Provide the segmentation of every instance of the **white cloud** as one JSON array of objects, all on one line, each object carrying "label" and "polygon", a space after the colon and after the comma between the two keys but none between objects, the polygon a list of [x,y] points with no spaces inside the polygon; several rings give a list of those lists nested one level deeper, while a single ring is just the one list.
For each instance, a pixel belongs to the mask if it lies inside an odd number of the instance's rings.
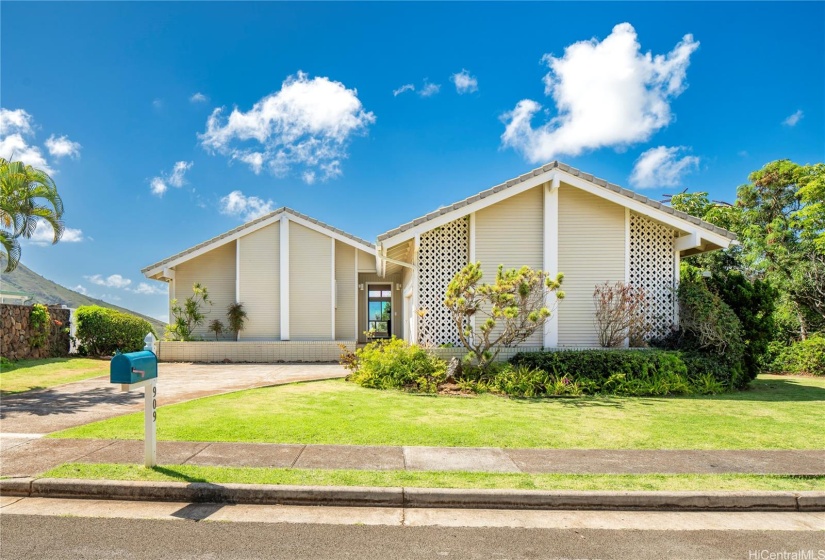
[{"label": "white cloud", "polygon": [[165,104],[163,100],[159,98],[157,98],[152,101],[152,106],[157,110],[159,110],[163,108]]},{"label": "white cloud", "polygon": [[687,155],[679,157],[687,149],[683,147],[672,147],[660,146],[648,150],[642,153],[635,163],[632,173],[629,179],[630,184],[637,188],[670,187],[680,185],[682,176],[697,168],[700,161],[698,157]]},{"label": "white cloud", "polygon": [[408,83],[410,84],[405,84],[403,85],[397,89],[393,90],[393,96],[397,96],[408,91],[412,91],[416,90],[414,84]]},{"label": "white cloud", "polygon": [[193,162],[179,161],[174,164],[172,172],[168,174],[163,173],[159,176],[152,178],[150,182],[150,190],[152,194],[160,197],[167,191],[169,186],[180,188],[186,183],[185,178],[185,173],[193,167]]},{"label": "white cloud", "polygon": [[15,160],[42,170],[51,175],[55,172],[48,164],[39,147],[30,145],[27,138],[34,135],[33,117],[23,109],[10,110],[0,107],[0,157],[9,160]]},{"label": "white cloud", "polygon": [[45,141],[45,145],[51,155],[56,158],[59,158],[68,156],[74,158],[79,157],[81,146],[78,142],[73,142],[65,135],[57,137],[53,134]]},{"label": "white cloud", "polygon": [[796,112],[786,118],[783,122],[784,126],[794,127],[804,116],[803,110],[797,110]]},{"label": "white cloud", "polygon": [[70,288],[74,291],[79,293],[83,295],[88,295],[88,290],[83,286],[79,284],[78,285],[72,288]]},{"label": "white cloud", "polygon": [[266,164],[275,175],[285,175],[294,167],[312,171],[322,171],[322,181],[340,174],[340,162],[347,157],[347,145],[352,135],[365,133],[369,125],[376,121],[374,114],[366,111],[357,96],[357,90],[347,88],[340,82],[333,81],[326,77],[309,78],[306,73],[300,72],[284,81],[280,90],[261,99],[246,113],[234,108],[228,117],[224,117],[224,108],[216,108],[207,120],[206,131],[199,136],[203,146],[209,151],[221,153],[249,164],[256,174]]},{"label": "white cloud", "polygon": [[533,163],[551,160],[562,154],[576,156],[586,150],[612,146],[619,147],[648,140],[654,132],[669,124],[672,119],[669,102],[687,88],[685,79],[690,56],[700,46],[689,33],[666,55],[653,55],[641,52],[634,28],[628,22],[614,26],[610,35],[600,42],[594,39],[569,45],[560,59],[548,54],[541,59],[550,69],[544,79],[546,95],[552,95],[558,115],[536,128],[530,122],[543,107],[538,102],[528,99],[520,100],[514,109],[502,116],[507,127],[501,137],[503,146],[515,148]]},{"label": "white cloud", "polygon": [[94,284],[102,286],[118,288],[125,288],[131,284],[131,280],[123,277],[119,274],[115,274],[105,277],[99,274],[88,276],[83,276]]},{"label": "white cloud", "polygon": [[4,108],[0,108],[0,135],[6,135],[18,133],[25,135],[29,135],[33,134],[33,129],[32,124],[33,120],[32,116],[23,109],[9,110]]},{"label": "white cloud", "polygon": [[452,75],[451,79],[455,85],[458,94],[472,93],[478,91],[478,83],[477,78],[471,75],[468,70],[462,68],[462,71]]},{"label": "white cloud", "polygon": [[204,103],[209,101],[209,97],[204,94],[200,92],[196,92],[196,93],[192,95],[189,99],[190,102],[195,103]]},{"label": "white cloud", "polygon": [[145,282],[140,282],[137,287],[131,290],[133,292],[137,294],[151,295],[160,294],[166,294],[168,290],[164,287],[155,285],[151,285]]},{"label": "white cloud", "polygon": [[[33,234],[29,240],[32,244],[43,246],[52,244],[54,236],[54,231],[50,224],[40,220]],[[75,243],[85,241],[82,230],[73,228],[65,228],[59,242],[62,243]]]},{"label": "white cloud", "polygon": [[440,84],[435,84],[425,81],[424,86],[417,93],[422,97],[430,97],[436,95],[440,90]]},{"label": "white cloud", "polygon": [[246,196],[239,190],[235,190],[220,199],[220,213],[241,218],[244,222],[253,220],[269,213],[273,211],[274,202],[270,200],[265,201],[255,196]]}]

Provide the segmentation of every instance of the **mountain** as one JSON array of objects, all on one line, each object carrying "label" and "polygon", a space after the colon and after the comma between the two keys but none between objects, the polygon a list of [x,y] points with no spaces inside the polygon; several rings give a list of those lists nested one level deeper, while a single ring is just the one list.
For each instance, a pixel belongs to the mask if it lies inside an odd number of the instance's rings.
[{"label": "mountain", "polygon": [[[82,294],[64,287],[43,277],[20,263],[12,273],[2,273],[2,279],[0,283],[0,290],[4,292],[24,292],[33,296],[33,303],[54,304],[62,304],[74,308],[85,305],[96,305],[117,310],[137,316],[151,323],[159,337],[163,335],[165,325],[159,320]],[[5,263],[0,261],[0,266],[5,267]]]}]

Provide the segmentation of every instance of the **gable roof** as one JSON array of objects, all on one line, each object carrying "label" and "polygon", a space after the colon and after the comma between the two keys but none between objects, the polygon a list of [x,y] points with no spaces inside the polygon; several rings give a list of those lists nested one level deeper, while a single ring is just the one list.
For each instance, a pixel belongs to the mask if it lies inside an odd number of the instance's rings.
[{"label": "gable roof", "polygon": [[144,275],[151,276],[163,268],[171,267],[204,253],[257,230],[272,224],[279,220],[282,214],[287,214],[296,222],[372,254],[376,247],[371,243],[313,218],[286,207],[281,207],[275,211],[242,225],[148,266],[140,270]]},{"label": "gable roof", "polygon": [[[627,199],[627,204],[620,198],[615,201],[626,206],[632,201],[646,205],[667,216],[672,216],[732,241],[737,239],[736,234],[710,223],[639,194],[586,173],[558,161],[553,161],[543,166],[448,206],[440,208],[422,217],[418,218],[386,232],[377,237],[380,246],[383,241],[395,237],[421,225],[446,215],[455,215],[454,220],[469,212],[465,207],[476,203],[497,193],[511,189],[528,181],[547,174],[556,170],[562,171],[572,177],[581,179],[608,192],[618,194]],[[549,176],[545,181],[537,182],[536,186],[550,180]]]}]

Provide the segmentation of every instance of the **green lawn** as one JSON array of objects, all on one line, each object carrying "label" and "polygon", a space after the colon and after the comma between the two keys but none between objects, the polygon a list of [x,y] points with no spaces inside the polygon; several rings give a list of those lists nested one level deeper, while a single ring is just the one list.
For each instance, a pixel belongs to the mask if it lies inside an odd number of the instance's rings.
[{"label": "green lawn", "polygon": [[385,471],[236,468],[184,465],[160,466],[150,469],[135,465],[70,463],[62,465],[42,475],[47,478],[72,478],[118,480],[229,483],[297,485],[444,488],[559,490],[669,490],[673,491],[702,490],[727,491],[762,490],[785,490],[790,491],[825,490],[825,476],[737,475],[583,475],[484,473],[429,471]]},{"label": "green lawn", "polygon": [[7,394],[17,393],[34,389],[46,388],[81,380],[109,374],[109,361],[105,360],[85,358],[51,358],[36,360],[21,360],[13,363],[11,367],[3,366],[0,375],[0,393]]},{"label": "green lawn", "polygon": [[[342,380],[297,384],[249,390],[162,407],[158,411],[158,436],[160,440],[383,445],[478,446],[521,448],[692,449],[825,449],[825,430],[821,429],[825,410],[825,379],[808,377],[761,376],[748,391],[715,396],[675,398],[592,397],[571,399],[519,400],[486,395],[474,397],[423,396],[401,392],[365,389]],[[61,431],[52,437],[79,438],[143,439],[142,412]],[[159,391],[163,392],[163,379],[159,380]]]}]

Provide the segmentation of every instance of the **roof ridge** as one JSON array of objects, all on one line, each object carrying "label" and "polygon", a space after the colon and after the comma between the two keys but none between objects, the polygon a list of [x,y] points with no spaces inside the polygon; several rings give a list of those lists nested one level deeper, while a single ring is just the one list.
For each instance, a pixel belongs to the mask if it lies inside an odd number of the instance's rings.
[{"label": "roof ridge", "polygon": [[379,242],[447,213],[452,212],[494,194],[507,189],[543,173],[556,169],[560,170],[583,179],[598,186],[617,193],[694,224],[734,240],[738,238],[736,234],[699,218],[678,210],[630,190],[556,160],[548,163],[450,205],[443,206],[423,216],[410,221],[377,236]]},{"label": "roof ridge", "polygon": [[314,218],[286,206],[283,206],[273,211],[195,245],[141,269],[141,273],[144,274],[150,270],[157,268],[177,259],[251,227],[263,221],[269,220],[279,214],[286,213],[310,222],[335,233],[346,237],[371,248],[375,248],[374,244]]}]

